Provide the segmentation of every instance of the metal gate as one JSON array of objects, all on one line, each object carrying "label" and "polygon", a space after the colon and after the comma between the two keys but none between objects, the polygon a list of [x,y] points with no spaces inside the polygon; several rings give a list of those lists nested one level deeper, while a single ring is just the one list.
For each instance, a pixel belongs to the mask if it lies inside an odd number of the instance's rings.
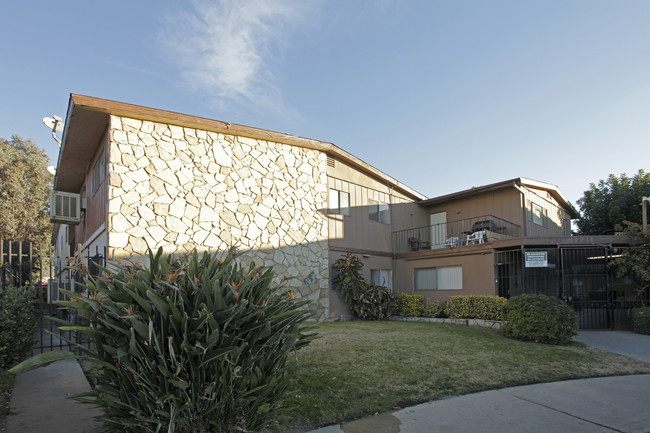
[{"label": "metal gate", "polygon": [[[641,296],[637,291],[637,282],[633,276],[617,277],[610,265],[613,258],[618,256],[626,249],[622,247],[601,246],[565,247],[525,248],[496,251],[495,256],[495,290],[498,295],[507,298],[525,293],[537,293],[560,297],[578,312],[580,329],[628,329],[632,328],[631,317],[632,309],[647,304],[650,298],[647,290]],[[544,267],[527,267],[524,262],[524,257],[527,252],[544,252],[547,259]]]},{"label": "metal gate", "polygon": [[644,301],[635,290],[635,282],[632,276],[617,277],[610,266],[612,258],[620,249],[615,250],[610,246],[574,247],[561,248],[562,270],[562,285],[561,290],[562,296],[579,314],[579,329],[631,329],[631,317],[632,309],[643,305]]},{"label": "metal gate", "polygon": [[[81,343],[79,335],[72,331],[61,331],[55,319],[60,319],[76,323],[80,322],[74,315],[74,312],[62,307],[59,302],[67,298],[60,289],[80,291],[80,287],[76,283],[81,281],[82,275],[70,268],[70,257],[55,257],[48,252],[44,254],[40,253],[33,243],[28,241],[6,241],[0,240],[0,291],[9,286],[33,286],[34,315],[36,322],[34,333],[34,343],[33,354],[54,350],[73,350],[74,342]],[[105,251],[96,251],[95,255],[82,258],[91,273],[95,274],[99,272],[96,265],[105,266]]]}]

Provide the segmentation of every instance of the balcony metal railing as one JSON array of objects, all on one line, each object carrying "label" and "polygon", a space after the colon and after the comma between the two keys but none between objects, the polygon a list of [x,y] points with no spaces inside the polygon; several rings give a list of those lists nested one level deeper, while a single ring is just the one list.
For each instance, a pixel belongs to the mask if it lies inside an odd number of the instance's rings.
[{"label": "balcony metal railing", "polygon": [[399,231],[393,232],[393,242],[395,253],[437,249],[448,247],[459,247],[467,245],[481,244],[504,239],[520,237],[520,226],[498,217],[490,215],[481,216]]}]

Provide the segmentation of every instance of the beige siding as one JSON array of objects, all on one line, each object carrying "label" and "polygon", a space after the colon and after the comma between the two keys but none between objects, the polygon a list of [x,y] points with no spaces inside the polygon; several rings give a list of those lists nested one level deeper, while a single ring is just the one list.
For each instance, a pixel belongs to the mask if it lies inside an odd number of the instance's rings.
[{"label": "beige siding", "polygon": [[[552,195],[546,191],[530,188],[522,188],[524,197],[525,233],[525,237],[555,237],[568,236],[570,233],[564,233],[563,228],[563,220],[570,221],[570,217],[568,212],[562,208]],[[541,222],[537,216],[533,215],[540,210],[542,214]]]},{"label": "beige siding", "polygon": [[[332,160],[328,166],[328,190],[336,190],[349,193],[350,197],[350,210],[349,215],[340,215],[328,213],[329,244],[331,248],[357,251],[382,252],[388,254],[392,254],[392,233],[395,229],[395,208],[403,205],[412,201],[407,195],[395,190],[384,183],[338,160],[334,160],[334,167],[331,166]],[[390,224],[374,221],[369,218],[370,209],[369,205],[372,200],[390,205]]]},{"label": "beige siding", "polygon": [[446,211],[448,222],[466,219],[486,215],[492,215],[518,225],[522,224],[523,216],[521,206],[521,194],[514,188],[510,188],[501,190],[489,192],[480,195],[463,198],[432,206],[422,210],[420,217],[421,225],[429,225],[429,214]]}]

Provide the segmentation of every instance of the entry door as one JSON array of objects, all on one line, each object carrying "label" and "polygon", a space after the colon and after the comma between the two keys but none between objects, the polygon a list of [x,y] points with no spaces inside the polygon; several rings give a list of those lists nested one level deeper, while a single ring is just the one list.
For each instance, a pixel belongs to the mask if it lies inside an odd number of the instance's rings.
[{"label": "entry door", "polygon": [[442,248],[447,238],[447,225],[446,212],[439,212],[437,213],[430,214],[431,236],[431,248],[433,249]]}]

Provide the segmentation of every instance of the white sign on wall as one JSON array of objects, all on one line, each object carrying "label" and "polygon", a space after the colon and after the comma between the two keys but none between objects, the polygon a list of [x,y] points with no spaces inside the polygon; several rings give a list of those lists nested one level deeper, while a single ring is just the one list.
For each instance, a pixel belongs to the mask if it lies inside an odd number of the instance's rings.
[{"label": "white sign on wall", "polygon": [[525,267],[548,267],[548,259],[546,251],[529,251],[525,253]]}]

